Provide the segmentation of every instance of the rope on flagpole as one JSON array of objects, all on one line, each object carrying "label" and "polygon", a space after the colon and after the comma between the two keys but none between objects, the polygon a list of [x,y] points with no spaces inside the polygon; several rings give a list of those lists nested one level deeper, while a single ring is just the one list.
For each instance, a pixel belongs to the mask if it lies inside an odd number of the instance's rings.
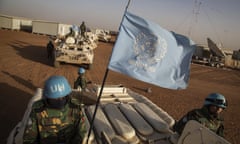
[{"label": "rope on flagpole", "polygon": [[[90,123],[90,126],[87,137],[87,142],[86,144],[90,143],[89,142],[89,138],[91,134],[91,132],[93,128],[93,124],[96,116],[97,110],[99,105],[103,90],[107,77],[109,70],[108,68],[107,68],[105,73],[103,81],[101,87],[99,95],[97,99],[96,105],[94,111],[93,116]],[[127,10],[131,0],[128,0],[128,2],[125,9],[124,16]],[[119,30],[120,28],[122,23],[121,21],[121,25],[120,23]]]}]

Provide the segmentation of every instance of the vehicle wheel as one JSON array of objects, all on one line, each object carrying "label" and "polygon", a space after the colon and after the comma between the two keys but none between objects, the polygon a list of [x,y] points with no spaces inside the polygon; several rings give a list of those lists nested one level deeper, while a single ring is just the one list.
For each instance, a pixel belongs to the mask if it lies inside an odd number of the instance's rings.
[{"label": "vehicle wheel", "polygon": [[198,60],[200,58],[197,56],[195,56],[195,59]]},{"label": "vehicle wheel", "polygon": [[87,67],[89,70],[92,69],[92,64],[88,64]]},{"label": "vehicle wheel", "polygon": [[60,66],[60,62],[55,60],[53,65],[55,66],[53,67],[59,68]]},{"label": "vehicle wheel", "polygon": [[210,66],[213,67],[215,66],[214,63],[210,63]]}]

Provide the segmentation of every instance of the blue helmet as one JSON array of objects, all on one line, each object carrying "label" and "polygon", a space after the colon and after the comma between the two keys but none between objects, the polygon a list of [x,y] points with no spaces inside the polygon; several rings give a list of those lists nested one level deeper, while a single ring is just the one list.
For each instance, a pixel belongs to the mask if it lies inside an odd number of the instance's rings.
[{"label": "blue helmet", "polygon": [[70,85],[65,77],[61,76],[51,76],[50,78],[46,80],[45,85],[43,91],[43,93],[44,97],[49,98],[55,99],[59,98],[64,97],[71,93],[72,89],[71,89]]},{"label": "blue helmet", "polygon": [[220,107],[224,109],[227,107],[227,102],[224,96],[218,93],[211,93],[211,95],[210,93],[206,99],[205,98],[204,106],[210,105],[214,105],[218,107]]},{"label": "blue helmet", "polygon": [[81,67],[81,69],[80,67],[78,73],[81,74],[85,73],[85,69]]}]

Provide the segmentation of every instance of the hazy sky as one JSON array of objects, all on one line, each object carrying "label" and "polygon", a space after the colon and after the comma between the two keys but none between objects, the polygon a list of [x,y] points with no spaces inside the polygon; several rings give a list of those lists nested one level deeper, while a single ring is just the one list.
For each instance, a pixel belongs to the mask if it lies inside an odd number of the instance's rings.
[{"label": "hazy sky", "polygon": [[[159,24],[163,28],[188,36],[198,44],[206,44],[207,40],[205,39],[208,37],[212,39],[215,43],[219,44],[221,43],[223,48],[228,49],[240,49],[240,4],[240,0],[131,0],[128,11]],[[54,21],[66,24],[75,24],[79,25],[82,21],[85,21],[86,25],[91,28],[100,28],[112,30],[118,30],[125,8],[129,0],[0,0],[0,14],[2,14],[40,20]]]}]

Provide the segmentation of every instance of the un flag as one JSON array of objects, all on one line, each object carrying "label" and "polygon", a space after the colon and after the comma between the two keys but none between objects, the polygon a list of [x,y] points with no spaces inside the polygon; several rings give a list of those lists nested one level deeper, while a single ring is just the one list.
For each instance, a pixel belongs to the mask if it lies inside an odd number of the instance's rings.
[{"label": "un flag", "polygon": [[109,69],[132,77],[139,80],[156,85],[162,87],[172,89],[185,89],[188,84],[190,72],[190,64],[193,53],[195,49],[195,45],[193,41],[186,37],[182,35],[174,33],[162,28],[157,24],[128,12],[125,12],[122,22],[120,26],[119,33],[117,40],[114,46],[113,50],[108,67]]}]

